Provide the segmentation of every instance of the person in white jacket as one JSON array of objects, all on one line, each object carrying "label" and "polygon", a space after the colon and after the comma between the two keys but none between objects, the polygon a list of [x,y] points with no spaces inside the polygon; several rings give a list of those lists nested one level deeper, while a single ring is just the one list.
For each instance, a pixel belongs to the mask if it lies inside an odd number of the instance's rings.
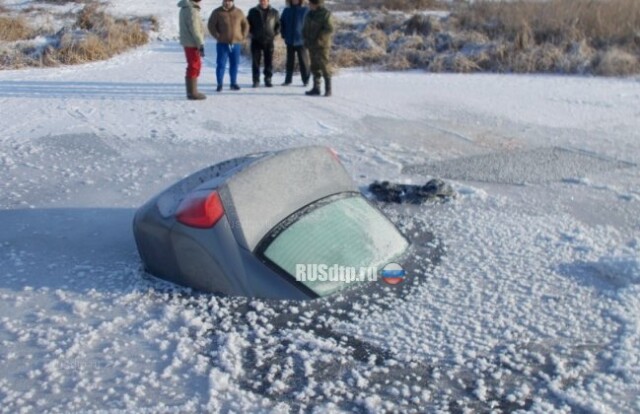
[{"label": "person in white jacket", "polygon": [[180,8],[179,19],[179,29],[180,43],[184,47],[187,63],[185,79],[188,100],[203,100],[207,97],[198,91],[197,82],[202,65],[202,57],[204,57],[204,26],[200,14],[200,0],[182,0],[177,4]]}]

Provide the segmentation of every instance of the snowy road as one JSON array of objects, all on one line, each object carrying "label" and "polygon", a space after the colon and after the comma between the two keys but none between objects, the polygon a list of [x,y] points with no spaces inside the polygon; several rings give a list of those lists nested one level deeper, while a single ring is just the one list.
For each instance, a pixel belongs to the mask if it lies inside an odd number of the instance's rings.
[{"label": "snowy road", "polygon": [[[154,412],[237,411],[421,411],[500,410],[626,412],[640,411],[640,93],[638,79],[603,79],[551,76],[441,75],[342,70],[334,82],[334,98],[305,98],[302,86],[251,89],[247,62],[241,67],[241,91],[215,94],[211,43],[202,82],[207,102],[188,102],[184,99],[182,51],[174,41],[157,42],[106,62],[67,68],[0,72],[0,344],[0,412],[59,412],[111,409]],[[452,183],[460,195],[454,202],[408,210],[388,210],[409,234],[419,225],[433,232],[445,250],[440,262],[420,276],[421,281],[406,298],[370,297],[341,314],[342,304],[333,301],[309,307],[197,295],[143,275],[131,233],[132,212],[152,195],[193,170],[245,153],[308,144],[325,144],[336,148],[349,171],[363,187],[377,179],[423,184],[433,174]]]}]

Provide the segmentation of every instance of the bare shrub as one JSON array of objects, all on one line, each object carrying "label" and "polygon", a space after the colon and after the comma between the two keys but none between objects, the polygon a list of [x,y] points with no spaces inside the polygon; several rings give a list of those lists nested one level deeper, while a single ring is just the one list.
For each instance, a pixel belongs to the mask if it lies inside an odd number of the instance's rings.
[{"label": "bare shrub", "polygon": [[34,32],[23,17],[8,17],[0,16],[0,41],[13,41],[31,38],[33,36]]},{"label": "bare shrub", "polygon": [[640,63],[637,56],[617,48],[612,49],[602,53],[596,58],[595,73],[597,74],[607,76],[621,76],[634,74],[640,72]]}]

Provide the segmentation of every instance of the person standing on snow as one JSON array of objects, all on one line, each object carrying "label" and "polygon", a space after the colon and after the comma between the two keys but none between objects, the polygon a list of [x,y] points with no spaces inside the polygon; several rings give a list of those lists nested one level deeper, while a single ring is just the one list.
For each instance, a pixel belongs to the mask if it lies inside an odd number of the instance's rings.
[{"label": "person standing on snow", "polygon": [[230,85],[230,90],[241,90],[237,83],[237,76],[240,57],[241,43],[247,36],[249,27],[243,12],[234,6],[233,0],[222,0],[222,6],[215,9],[212,13],[208,21],[208,28],[210,33],[217,41],[216,50],[217,54],[216,65],[217,92],[222,91],[225,68],[228,59],[229,61],[229,72],[231,80]]},{"label": "person standing on snow", "polygon": [[309,71],[308,54],[303,41],[302,31],[304,19],[308,11],[307,7],[302,5],[304,0],[287,0],[287,7],[283,10],[280,21],[282,36],[286,45],[286,74],[283,86],[291,85],[292,81],[296,54],[298,59],[299,68],[304,86],[308,86],[308,81],[310,76]]},{"label": "person standing on snow", "polygon": [[272,87],[273,62],[274,44],[274,37],[279,34],[280,28],[279,14],[277,10],[273,8],[269,5],[269,0],[259,0],[259,4],[250,10],[247,19],[249,24],[251,37],[251,46],[253,87],[258,87],[260,78],[260,66],[262,54],[264,57],[264,78],[265,86]]},{"label": "person standing on snow", "polygon": [[203,100],[207,97],[198,91],[197,82],[202,66],[202,57],[204,57],[204,29],[200,13],[200,0],[182,0],[177,4],[180,8],[179,17],[179,33],[180,43],[183,47],[185,52],[187,62],[187,66],[185,78],[187,97],[190,100]]},{"label": "person standing on snow", "polygon": [[320,87],[321,77],[324,77],[325,88],[325,92],[324,96],[331,96],[332,92],[331,85],[331,69],[329,61],[329,53],[331,48],[333,28],[331,18],[331,14],[324,6],[324,0],[310,0],[310,10],[304,19],[303,30],[304,45],[308,49],[311,63],[311,72],[313,76],[313,88],[304,94],[311,96],[320,95]]}]

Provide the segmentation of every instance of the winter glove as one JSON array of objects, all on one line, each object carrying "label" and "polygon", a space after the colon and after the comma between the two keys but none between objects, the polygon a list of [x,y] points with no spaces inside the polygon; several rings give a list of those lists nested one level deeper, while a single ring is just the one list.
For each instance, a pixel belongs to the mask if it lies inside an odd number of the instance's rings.
[{"label": "winter glove", "polygon": [[205,54],[204,45],[203,45],[199,47],[199,53],[202,58],[206,57],[205,56]]}]

